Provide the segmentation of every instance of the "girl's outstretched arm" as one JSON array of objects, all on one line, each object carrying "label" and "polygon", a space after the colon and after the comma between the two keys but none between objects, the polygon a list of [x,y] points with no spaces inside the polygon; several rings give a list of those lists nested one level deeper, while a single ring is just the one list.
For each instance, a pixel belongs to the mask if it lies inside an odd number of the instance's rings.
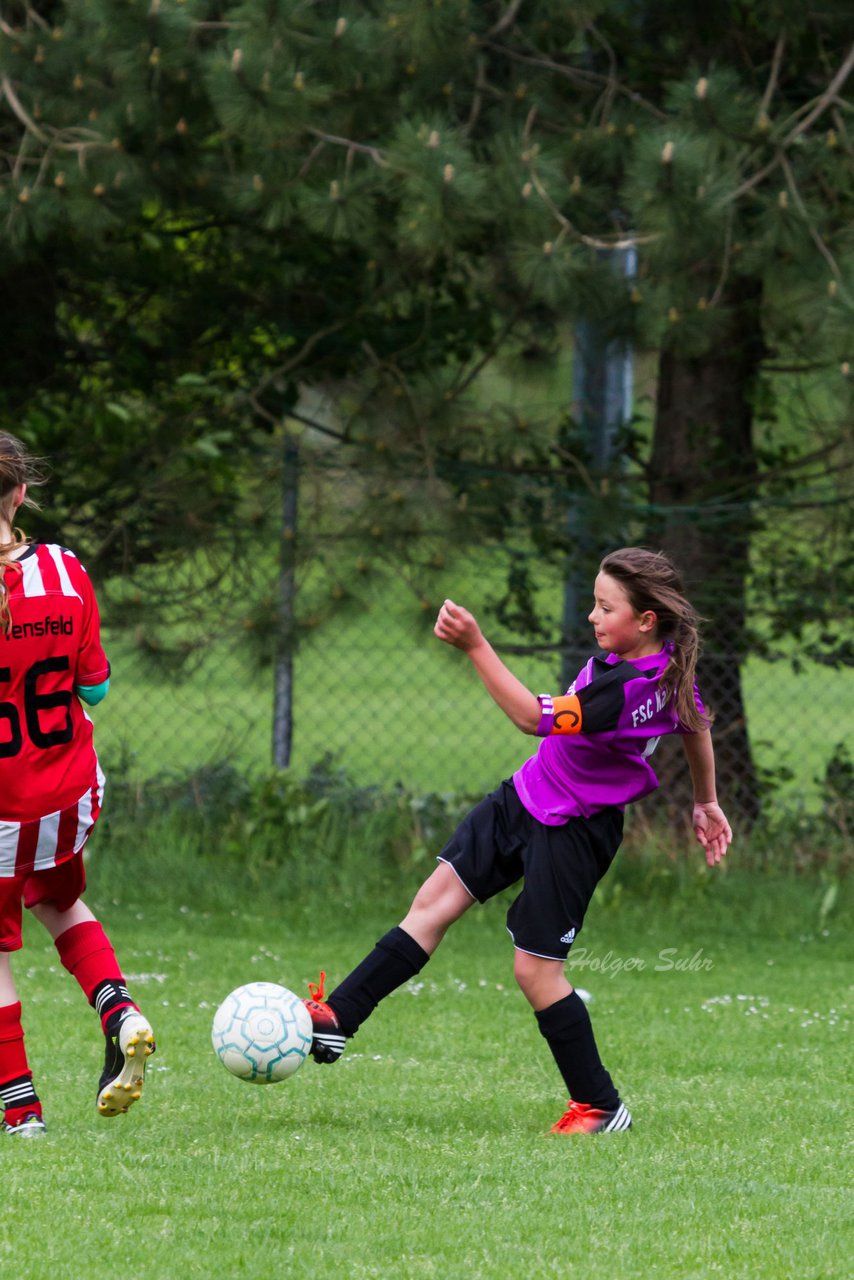
[{"label": "girl's outstretched arm", "polygon": [[451,600],[446,600],[439,613],[433,632],[439,639],[460,649],[466,653],[491,697],[519,729],[528,734],[535,734],[541,720],[541,708],[538,700],[506,666],[483,635],[474,616]]},{"label": "girl's outstretched arm", "polygon": [[704,730],[696,733],[685,734],[682,738],[692,777],[694,796],[692,816],[692,826],[697,839],[704,849],[707,862],[711,867],[718,864],[726,853],[732,838],[731,826],[716,799],[714,755],[710,731]]}]

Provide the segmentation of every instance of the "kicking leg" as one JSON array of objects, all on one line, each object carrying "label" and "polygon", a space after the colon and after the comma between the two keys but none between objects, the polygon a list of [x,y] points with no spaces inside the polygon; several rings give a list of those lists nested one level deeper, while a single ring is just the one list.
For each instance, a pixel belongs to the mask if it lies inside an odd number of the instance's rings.
[{"label": "kicking leg", "polygon": [[385,934],[360,964],[341,982],[324,1003],[322,986],[312,989],[313,1000],[306,1001],[314,1026],[312,1054],[317,1062],[330,1063],[336,1061],[343,1051],[345,1039],[351,1037],[384,998],[418,973],[438,946],[449,926],[475,902],[447,863],[441,863],[420,888],[401,924]]},{"label": "kicking leg", "polygon": [[103,928],[86,905],[79,899],[64,911],[49,901],[35,902],[30,909],[53,937],[61,962],[77,981],[92,1006],[99,1016],[106,1041],[105,1064],[99,1083],[97,1106],[100,1115],[108,1119],[124,1113],[141,1096],[147,1059],[155,1050],[154,1036],[150,1025],[131,997],[111,944]]}]

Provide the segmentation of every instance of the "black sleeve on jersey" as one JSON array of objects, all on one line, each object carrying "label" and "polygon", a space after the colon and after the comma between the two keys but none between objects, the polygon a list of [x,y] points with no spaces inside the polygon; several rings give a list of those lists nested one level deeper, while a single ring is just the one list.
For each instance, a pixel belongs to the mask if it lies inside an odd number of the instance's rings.
[{"label": "black sleeve on jersey", "polygon": [[658,679],[658,672],[648,674],[639,671],[628,662],[622,660],[612,665],[601,658],[593,658],[593,675],[591,683],[576,692],[582,713],[582,733],[589,734],[607,732],[616,728],[625,703],[625,684],[636,679]]}]

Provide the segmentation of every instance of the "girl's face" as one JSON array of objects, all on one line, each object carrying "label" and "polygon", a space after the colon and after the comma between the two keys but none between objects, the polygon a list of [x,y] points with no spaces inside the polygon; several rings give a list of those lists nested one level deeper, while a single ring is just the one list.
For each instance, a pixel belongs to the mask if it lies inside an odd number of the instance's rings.
[{"label": "girl's face", "polygon": [[658,652],[661,646],[657,633],[657,617],[651,610],[638,615],[632,606],[621,584],[615,579],[604,573],[599,573],[594,584],[594,606],[588,618],[593,626],[597,642],[604,651],[628,659],[647,656]]}]

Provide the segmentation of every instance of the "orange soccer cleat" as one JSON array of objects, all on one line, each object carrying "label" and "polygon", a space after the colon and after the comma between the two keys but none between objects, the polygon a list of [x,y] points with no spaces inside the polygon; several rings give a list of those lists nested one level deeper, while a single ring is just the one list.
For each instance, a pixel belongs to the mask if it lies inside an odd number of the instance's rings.
[{"label": "orange soccer cleat", "polygon": [[622,1103],[613,1111],[599,1110],[587,1104],[570,1100],[567,1111],[551,1128],[551,1132],[560,1134],[614,1132],[629,1130],[632,1124],[631,1115]]},{"label": "orange soccer cleat", "polygon": [[331,1064],[339,1059],[345,1049],[345,1036],[340,1027],[337,1016],[332,1009],[323,999],[326,974],[321,972],[318,984],[309,983],[311,998],[303,1001],[312,1019],[313,1037],[310,1052],[315,1061],[322,1064]]}]

